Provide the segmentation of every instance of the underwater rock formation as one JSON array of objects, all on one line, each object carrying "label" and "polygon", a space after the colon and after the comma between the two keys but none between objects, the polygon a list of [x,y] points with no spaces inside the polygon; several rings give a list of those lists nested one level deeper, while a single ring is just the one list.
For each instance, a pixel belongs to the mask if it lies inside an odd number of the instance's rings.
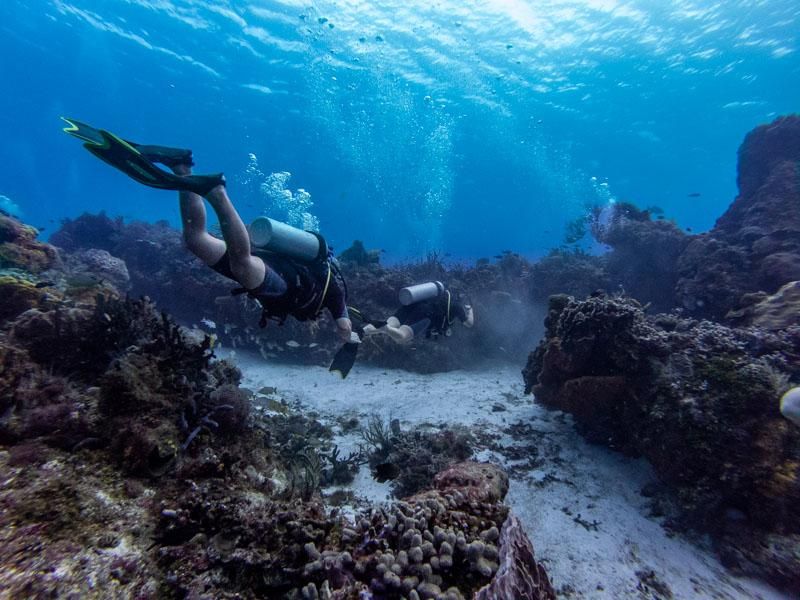
[{"label": "underwater rock formation", "polygon": [[465,460],[471,456],[474,440],[468,429],[460,427],[449,428],[437,431],[426,431],[418,429],[402,431],[398,421],[393,419],[388,427],[378,417],[372,417],[361,433],[369,453],[367,459],[375,479],[379,481],[392,480],[392,493],[396,497],[406,497],[432,485],[434,476],[455,463]]},{"label": "underwater rock formation", "polygon": [[33,274],[37,274],[55,265],[58,260],[58,255],[55,249],[50,245],[36,240],[39,231],[4,213],[0,213],[0,269],[18,269]]},{"label": "underwater rock formation", "polygon": [[25,311],[38,305],[42,296],[42,290],[36,287],[37,283],[35,278],[23,272],[7,271],[0,275],[0,322],[13,318]]},{"label": "underwater rock formation", "polygon": [[107,282],[121,293],[127,292],[131,287],[129,274],[126,263],[121,259],[111,255],[108,251],[93,248],[78,251],[67,256],[67,268],[72,281],[83,279],[89,280],[93,279],[98,282]]},{"label": "underwater rock formation", "polygon": [[760,292],[744,296],[740,301],[743,307],[726,315],[726,319],[740,325],[751,325],[774,331],[787,328],[798,323],[800,312],[800,281],[792,281],[783,286],[774,295],[769,295],[764,292]]},{"label": "underwater rock formation", "polygon": [[531,299],[545,307],[550,296],[562,293],[582,298],[598,290],[610,290],[611,281],[606,270],[606,258],[577,251],[554,250],[538,261],[531,265]]},{"label": "underwater rock formation", "polygon": [[380,250],[367,250],[361,240],[354,240],[351,246],[343,251],[338,257],[339,261],[346,263],[352,263],[357,266],[364,267],[373,264],[377,265],[380,261]]},{"label": "underwater rock formation", "polygon": [[[789,589],[800,590],[800,429],[781,417],[777,402],[783,392],[800,379],[800,325],[773,332],[755,328],[733,329],[707,321],[698,321],[669,314],[646,316],[638,302],[620,297],[594,297],[581,301],[565,296],[552,297],[545,338],[530,356],[524,375],[527,391],[534,393],[538,402],[573,414],[578,430],[590,440],[648,459],[660,477],[673,488],[687,525],[714,533],[722,554],[739,557],[730,565]],[[758,542],[771,540],[770,547],[783,548],[765,559]]]},{"label": "underwater rock formation", "polygon": [[[592,226],[593,235],[598,241],[611,247],[612,251],[605,256],[605,268],[610,281],[644,304],[651,304],[656,311],[672,309],[674,302],[674,289],[678,279],[677,264],[689,241],[689,237],[672,222],[664,220],[651,220],[649,211],[639,209],[628,203],[621,202],[613,205],[606,222],[595,219]],[[572,294],[568,289],[559,292]]]},{"label": "underwater rock formation", "polygon": [[[508,509],[502,502],[509,483],[497,467],[473,463],[456,464],[433,481],[435,488],[389,507],[373,509],[351,520],[322,505],[318,487],[348,475],[355,460],[330,447],[330,432],[311,418],[284,410],[273,412],[255,410],[253,393],[238,387],[240,373],[230,363],[213,359],[214,337],[179,326],[149,300],[122,299],[108,282],[101,293],[76,299],[66,295],[8,312],[0,333],[0,534],[0,588],[11,597],[152,598],[176,597],[397,598],[468,597],[489,583],[499,567],[514,572],[513,581],[530,582],[527,598],[548,598],[545,578],[529,579],[542,570],[517,534],[504,532]],[[104,265],[120,265],[104,250],[91,253]]]},{"label": "underwater rock formation", "polygon": [[[101,597],[118,594],[147,598],[159,597],[160,575],[149,548],[148,522],[152,521],[149,497],[140,495],[152,482],[127,477],[132,474],[158,478],[180,458],[185,461],[192,426],[222,439],[231,426],[238,432],[243,426],[243,412],[222,390],[238,381],[238,372],[223,363],[210,363],[208,339],[193,340],[145,301],[127,301],[99,296],[94,307],[44,306],[23,312],[0,333],[0,464],[5,476],[0,489],[0,559],[3,589],[14,597],[70,596]],[[230,425],[232,415],[239,415],[239,421]]]},{"label": "underwater rock formation", "polygon": [[[247,295],[232,297],[230,291],[238,286],[205,266],[185,249],[180,233],[163,223],[153,225],[137,222],[125,224],[101,215],[84,215],[67,223],[51,237],[70,251],[65,254],[85,252],[87,248],[97,247],[124,261],[129,274],[131,295],[149,297],[181,322],[191,324],[210,323],[211,330],[226,347],[248,349],[259,353],[266,359],[325,365],[329,364],[337,345],[333,326],[326,314],[318,323],[300,323],[290,318],[282,327],[272,323],[262,330],[257,326],[261,310]],[[436,253],[417,263],[388,267],[378,264],[376,252],[353,246],[351,255],[355,258],[341,264],[349,288],[349,301],[371,319],[386,318],[399,307],[397,293],[400,288],[425,280],[442,279],[452,289],[470,298],[476,310],[476,324],[473,330],[465,331],[456,323],[452,339],[420,340],[407,347],[400,347],[386,339],[372,338],[360,350],[358,359],[386,367],[395,367],[424,372],[449,370],[466,366],[489,357],[523,357],[531,339],[540,336],[543,309],[536,310],[542,296],[533,296],[530,262],[510,252],[500,255],[496,264],[482,264],[472,268],[458,266],[446,267]],[[544,285],[551,274],[542,273],[536,283]]]},{"label": "underwater rock formation", "polygon": [[499,541],[500,549],[500,561],[498,570],[493,581],[475,594],[474,600],[497,600],[502,599],[529,600],[555,600],[556,596],[551,586],[546,573],[542,566],[536,562],[533,548],[530,541],[525,534],[520,521],[511,513],[503,525]]},{"label": "underwater rock formation", "polygon": [[727,211],[720,217],[712,230],[693,239],[680,259],[678,267],[680,278],[676,286],[677,299],[680,305],[698,316],[721,319],[732,309],[741,308],[740,300],[743,295],[759,291],[771,294],[787,283],[800,279],[800,122],[799,115],[780,117],[770,124],[758,127],[748,134],[739,150],[738,174],[739,194]]},{"label": "underwater rock formation", "polygon": [[111,220],[103,211],[96,215],[85,213],[75,219],[67,219],[62,222],[60,228],[50,236],[50,243],[68,252],[74,252],[78,250],[95,248],[111,252],[118,242],[120,234],[124,227],[122,216]]}]

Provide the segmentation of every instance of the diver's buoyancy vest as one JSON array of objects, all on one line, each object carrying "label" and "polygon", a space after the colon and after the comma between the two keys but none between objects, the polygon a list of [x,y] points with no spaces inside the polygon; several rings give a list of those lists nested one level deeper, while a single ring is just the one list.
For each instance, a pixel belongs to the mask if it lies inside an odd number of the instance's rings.
[{"label": "diver's buoyancy vest", "polygon": [[254,249],[253,254],[263,260],[267,267],[273,269],[286,283],[287,289],[284,294],[264,300],[256,293],[239,288],[233,293],[247,293],[261,303],[262,313],[259,325],[264,328],[269,320],[277,321],[281,326],[290,315],[299,321],[315,320],[321,313],[332,284],[340,283],[345,285],[342,277],[329,258],[308,263],[295,260],[286,256]]}]

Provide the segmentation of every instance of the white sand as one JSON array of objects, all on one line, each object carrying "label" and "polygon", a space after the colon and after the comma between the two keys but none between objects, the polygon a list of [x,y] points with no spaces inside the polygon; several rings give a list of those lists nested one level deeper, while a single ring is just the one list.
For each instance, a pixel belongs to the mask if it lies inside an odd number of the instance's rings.
[{"label": "white sand", "polygon": [[[535,468],[518,461],[506,500],[524,524],[540,561],[544,563],[555,588],[565,597],[608,599],[667,598],[641,582],[636,573],[653,571],[656,578],[668,586],[674,598],[749,598],[780,599],[789,597],[758,582],[730,575],[709,550],[699,548],[677,535],[670,537],[657,518],[648,516],[648,500],[639,494],[642,487],[656,478],[644,461],[629,459],[604,448],[587,444],[573,429],[571,418],[561,412],[545,410],[524,395],[520,368],[498,364],[481,370],[422,375],[357,365],[346,381],[322,368],[272,364],[257,357],[239,353],[234,357],[244,374],[244,386],[254,390],[273,385],[284,400],[318,413],[321,421],[333,425],[336,417],[357,416],[363,424],[371,414],[400,419],[403,430],[424,424],[459,424],[500,436],[500,446],[535,445],[538,458]],[[350,487],[358,496],[374,503],[389,500],[389,485],[374,482],[365,466]],[[534,431],[515,441],[502,430],[519,421],[531,425]],[[335,441],[344,452],[357,448],[360,439],[357,433],[339,434]],[[508,466],[516,463],[486,448],[480,451],[477,458]],[[493,413],[492,406],[499,403],[507,410]]]}]

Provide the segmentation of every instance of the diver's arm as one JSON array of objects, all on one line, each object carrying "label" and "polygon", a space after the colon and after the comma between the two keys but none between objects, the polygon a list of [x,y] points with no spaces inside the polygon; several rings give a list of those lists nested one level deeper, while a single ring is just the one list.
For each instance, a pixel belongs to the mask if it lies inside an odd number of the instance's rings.
[{"label": "diver's arm", "polygon": [[346,343],[353,342],[361,342],[357,335],[352,329],[352,323],[347,308],[344,293],[337,287],[330,290],[326,306],[335,322],[337,334],[342,341]]},{"label": "diver's arm", "polygon": [[464,306],[465,317],[462,322],[465,327],[471,328],[474,324],[474,312],[472,306],[466,303]]}]

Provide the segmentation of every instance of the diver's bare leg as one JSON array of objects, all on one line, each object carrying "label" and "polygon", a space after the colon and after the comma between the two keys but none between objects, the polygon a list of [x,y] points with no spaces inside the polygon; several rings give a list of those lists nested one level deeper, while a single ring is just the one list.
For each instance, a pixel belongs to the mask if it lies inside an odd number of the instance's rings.
[{"label": "diver's bare leg", "polygon": [[232,273],[239,283],[249,290],[258,287],[265,280],[266,266],[260,258],[251,255],[250,239],[248,230],[239,216],[227,194],[224,186],[220,185],[212,189],[206,196],[218,218],[227,249]]},{"label": "diver's bare leg", "polygon": [[386,334],[399,344],[404,345],[409,344],[413,339],[415,334],[413,330],[410,326],[402,324],[400,322],[396,317],[392,316],[387,319],[387,324],[384,326]]},{"label": "diver's bare leg", "polygon": [[[264,280],[265,266],[262,260],[250,255],[250,247],[249,234],[227,195],[224,186],[218,186],[210,191],[207,198],[217,215],[221,228],[224,242],[209,234],[207,230],[206,212],[203,198],[195,193],[184,191],[180,191],[180,205],[184,239],[189,250],[209,266],[217,264],[227,250],[232,274],[241,285],[248,289],[256,288]],[[191,166],[179,165],[173,169],[176,174],[183,176],[191,174]]]},{"label": "diver's bare leg", "polygon": [[[207,265],[212,266],[218,263],[226,251],[226,244],[208,233],[205,205],[202,197],[194,193],[182,190],[179,194],[180,209],[184,241],[188,249]],[[191,167],[181,165],[174,168],[175,173],[179,175],[191,175]]]}]

